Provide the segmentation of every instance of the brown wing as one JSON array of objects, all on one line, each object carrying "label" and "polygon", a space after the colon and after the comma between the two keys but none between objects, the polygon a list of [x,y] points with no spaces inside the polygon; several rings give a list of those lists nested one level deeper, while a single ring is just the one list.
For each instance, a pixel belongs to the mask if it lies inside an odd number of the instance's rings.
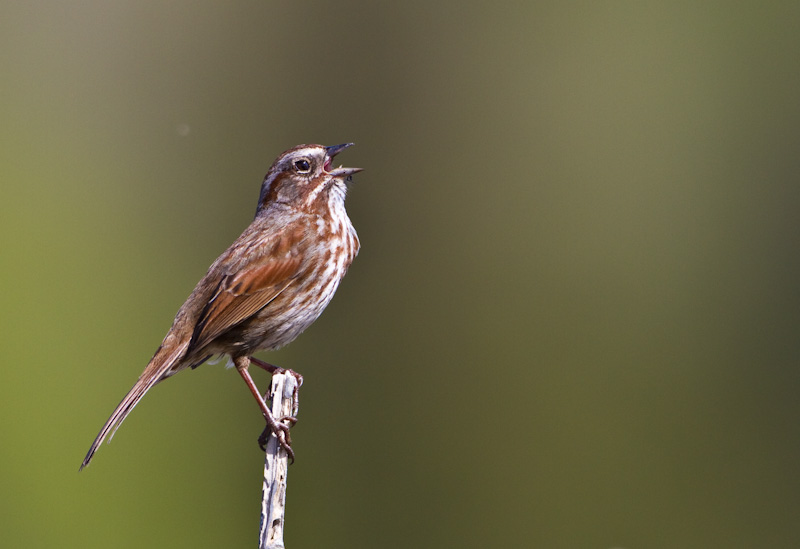
[{"label": "brown wing", "polygon": [[272,256],[265,257],[262,261],[250,264],[238,272],[225,275],[203,311],[196,326],[191,345],[195,349],[200,349],[231,328],[244,321],[266,306],[291,284],[297,275],[301,262],[301,256],[296,254],[290,255],[277,259]]}]

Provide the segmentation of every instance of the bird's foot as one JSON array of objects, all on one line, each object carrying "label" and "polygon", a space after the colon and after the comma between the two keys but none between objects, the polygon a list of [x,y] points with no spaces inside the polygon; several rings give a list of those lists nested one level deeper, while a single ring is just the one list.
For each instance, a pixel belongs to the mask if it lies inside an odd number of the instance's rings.
[{"label": "bird's foot", "polygon": [[[292,399],[293,399],[292,416],[296,416],[299,410],[299,387],[302,386],[304,379],[302,375],[291,369],[285,369],[263,361],[254,357],[250,357],[251,363],[263,369],[272,375],[281,374],[288,374],[292,376],[296,379],[296,384],[293,390]],[[269,393],[264,396],[265,401],[269,398]],[[261,436],[258,440],[261,441]],[[293,425],[296,419],[294,419]]]},{"label": "bird's foot", "polygon": [[296,460],[291,446],[292,442],[291,440],[290,429],[298,420],[294,417],[288,416],[282,417],[276,420],[271,416],[267,418],[267,424],[258,439],[258,444],[262,451],[266,451],[266,446],[270,435],[274,434],[280,447],[286,452],[292,463]]}]

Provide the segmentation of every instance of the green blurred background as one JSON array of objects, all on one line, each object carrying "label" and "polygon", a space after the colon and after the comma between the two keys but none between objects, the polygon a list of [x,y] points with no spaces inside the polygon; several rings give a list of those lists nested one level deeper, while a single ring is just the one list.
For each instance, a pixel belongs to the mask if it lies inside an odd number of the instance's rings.
[{"label": "green blurred background", "polygon": [[276,155],[295,144],[357,142],[341,162],[363,167],[347,203],[364,248],[327,312],[297,343],[263,358],[305,374],[299,423],[293,433],[298,460],[290,471],[286,540],[289,547],[405,547],[735,548],[800,546],[800,291],[800,2],[397,2],[252,0],[237,2],[4,2],[0,8],[0,121],[3,367],[0,388],[0,544],[4,547],[255,547],[263,460],[255,441],[264,423],[240,378],[218,365],[182,374],[152,390],[87,471],[77,474],[80,461],[103,422],[143,369],[196,280],[252,219],[261,179]]}]

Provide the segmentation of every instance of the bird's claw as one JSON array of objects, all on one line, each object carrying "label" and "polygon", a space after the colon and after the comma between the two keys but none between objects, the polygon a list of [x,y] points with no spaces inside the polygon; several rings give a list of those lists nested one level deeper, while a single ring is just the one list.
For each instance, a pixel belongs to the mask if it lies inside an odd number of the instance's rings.
[{"label": "bird's claw", "polygon": [[[283,448],[291,459],[292,463],[294,462],[294,454],[291,448],[291,438],[289,429],[296,424],[297,420],[296,416],[299,408],[299,388],[303,383],[304,380],[302,375],[290,369],[285,369],[265,362],[254,357],[250,357],[250,362],[269,372],[273,376],[279,374],[288,374],[295,378],[296,382],[293,389],[292,396],[292,414],[275,420],[271,414],[265,417],[267,421],[267,425],[257,440],[262,451],[266,451],[266,447],[270,434],[275,435],[281,448]],[[265,394],[263,399],[265,402],[274,398],[270,390]]]},{"label": "bird's claw", "polygon": [[290,428],[297,422],[297,418],[289,416],[285,416],[275,421],[271,422],[268,420],[267,424],[258,439],[258,444],[262,451],[266,451],[266,446],[270,435],[274,434],[278,442],[280,448],[284,450],[293,464],[295,460],[294,452],[291,447],[292,441],[291,442]]}]

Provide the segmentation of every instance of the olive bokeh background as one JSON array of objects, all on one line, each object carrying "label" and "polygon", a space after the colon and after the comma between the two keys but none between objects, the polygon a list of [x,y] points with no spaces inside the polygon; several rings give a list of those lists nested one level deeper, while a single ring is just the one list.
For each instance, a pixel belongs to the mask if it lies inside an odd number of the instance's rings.
[{"label": "olive bokeh background", "polygon": [[0,389],[0,544],[4,547],[255,547],[263,460],[255,441],[264,424],[242,381],[218,364],[180,375],[152,390],[87,470],[78,474],[79,463],[100,426],[146,364],[193,285],[252,218],[262,176],[278,153],[301,142],[357,143],[339,159],[362,168],[347,201],[362,242],[363,249],[325,315],[295,343],[264,358],[305,374],[299,422],[293,433],[298,460],[290,470],[286,540],[289,547],[416,547],[735,548],[800,546],[800,284],[800,5],[796,2],[480,2],[460,1],[14,2],[0,6],[0,122],[3,362]]}]

